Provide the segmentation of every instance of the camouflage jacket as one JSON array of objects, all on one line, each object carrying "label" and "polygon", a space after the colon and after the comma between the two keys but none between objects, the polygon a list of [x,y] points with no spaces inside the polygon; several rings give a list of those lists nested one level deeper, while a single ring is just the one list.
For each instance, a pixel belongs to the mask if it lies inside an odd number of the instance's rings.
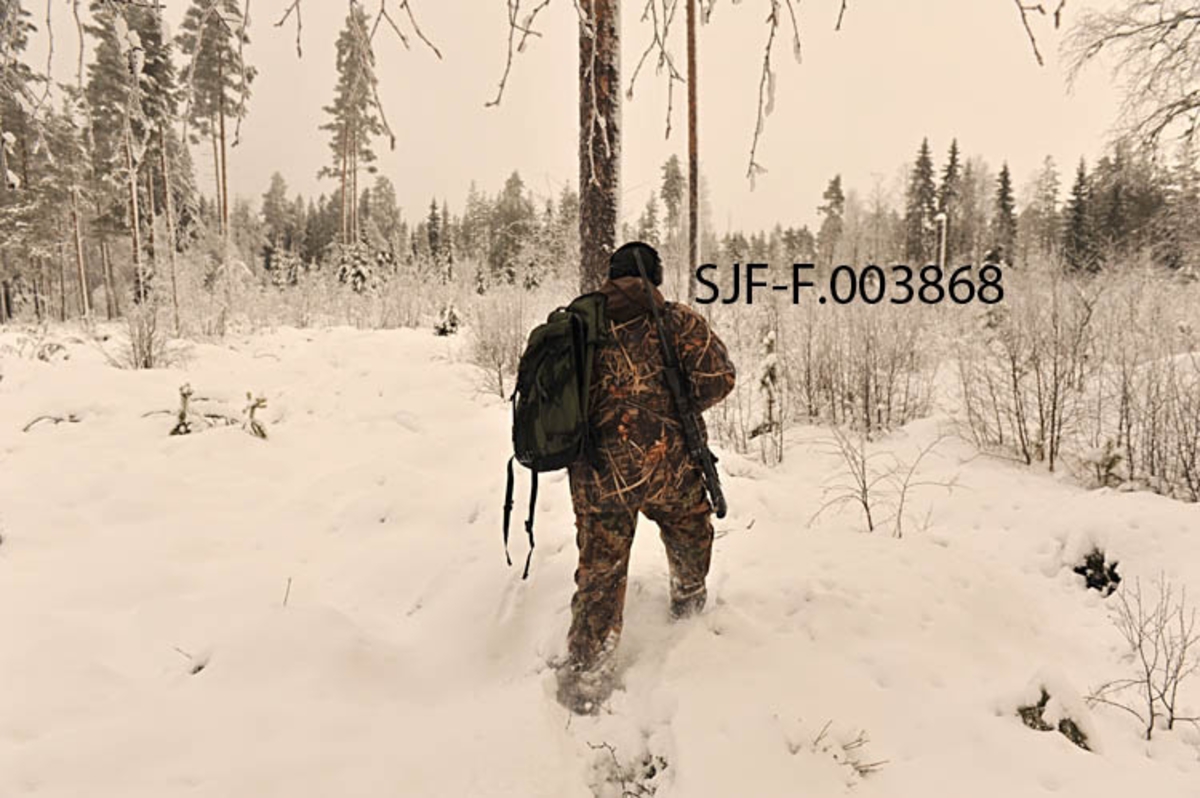
[{"label": "camouflage jacket", "polygon": [[[648,502],[658,502],[677,494],[698,477],[699,468],[689,457],[672,398],[662,377],[663,361],[658,332],[648,302],[655,301],[662,310],[669,334],[673,334],[680,360],[691,377],[695,410],[702,412],[723,399],[733,388],[736,373],[724,345],[701,316],[686,305],[666,302],[660,293],[635,276],[607,281],[599,290],[606,295],[611,339],[596,352],[591,383],[589,419],[592,426],[597,456],[595,466],[583,460],[571,466],[572,493],[578,510],[580,502],[599,507],[621,505],[634,512]],[[699,422],[702,433],[706,432],[702,417]]]}]

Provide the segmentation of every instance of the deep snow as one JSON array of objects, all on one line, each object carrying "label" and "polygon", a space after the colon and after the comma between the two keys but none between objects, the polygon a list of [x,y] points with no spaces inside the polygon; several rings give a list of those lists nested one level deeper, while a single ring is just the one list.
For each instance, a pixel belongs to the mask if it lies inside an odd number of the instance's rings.
[{"label": "deep snow", "polygon": [[[509,420],[505,403],[483,392],[457,341],[420,331],[280,330],[216,345],[190,344],[182,367],[144,373],[113,368],[101,350],[117,353],[118,339],[97,345],[75,329],[50,334],[67,347],[44,362],[32,357],[28,334],[0,332],[0,796],[140,798],[179,796],[547,796],[634,795],[681,796],[1069,796],[1200,796],[1200,733],[1187,725],[1145,743],[1135,720],[1118,710],[1083,707],[1078,695],[1128,671],[1106,601],[1070,569],[1094,543],[1118,558],[1125,578],[1167,576],[1200,596],[1200,508],[1147,494],[1094,491],[980,455],[960,440],[945,441],[922,465],[921,478],[960,487],[918,489],[908,535],[864,534],[851,508],[811,519],[838,464],[819,444],[821,429],[796,429],[778,469],[722,451],[731,515],[719,523],[708,610],[678,625],[667,621],[666,563],[652,526],[643,519],[634,552],[621,657],[622,686],[599,718],[572,718],[554,702],[551,662],[563,652],[576,551],[564,474],[542,479],[532,576],[520,581],[525,538],[513,535],[514,568],[505,568],[499,532]],[[237,417],[248,390],[268,397],[266,442],[233,425],[170,438],[171,416],[184,381],[223,413]],[[1017,704],[1034,702],[1043,683],[1091,735],[1096,753],[1083,752],[1058,734],[1033,732],[1016,717]],[[879,446],[909,458],[947,424],[938,417],[899,430]],[[72,414],[80,421],[22,428],[37,416]],[[842,761],[885,764],[863,777]],[[1200,675],[1184,701],[1200,714]],[[517,516],[529,483],[520,473]]]}]

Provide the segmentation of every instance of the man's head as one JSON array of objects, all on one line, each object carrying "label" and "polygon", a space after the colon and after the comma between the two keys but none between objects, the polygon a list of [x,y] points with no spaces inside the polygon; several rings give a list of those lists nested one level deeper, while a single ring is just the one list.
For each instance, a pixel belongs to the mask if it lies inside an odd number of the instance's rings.
[{"label": "man's head", "polygon": [[632,276],[636,277],[640,276],[637,259],[639,255],[643,267],[649,280],[656,286],[661,286],[663,278],[663,271],[660,258],[656,250],[651,246],[642,242],[631,242],[625,244],[615,251],[610,259],[609,274],[610,279]]}]

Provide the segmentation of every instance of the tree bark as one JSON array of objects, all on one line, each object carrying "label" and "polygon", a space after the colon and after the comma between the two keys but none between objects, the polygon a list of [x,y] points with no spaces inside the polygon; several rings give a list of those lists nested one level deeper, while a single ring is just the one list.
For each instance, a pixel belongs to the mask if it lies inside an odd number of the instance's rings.
[{"label": "tree bark", "polygon": [[227,143],[225,117],[224,76],[224,52],[220,51],[218,59],[218,85],[222,88],[218,101],[221,154],[221,210],[224,251],[228,258],[229,232],[228,186],[227,175]]},{"label": "tree bark", "polygon": [[116,300],[115,285],[107,237],[102,235],[100,242],[101,261],[106,297],[106,314],[109,321],[113,320],[120,311]]},{"label": "tree bark", "polygon": [[153,162],[147,162],[146,166],[147,216],[147,226],[149,238],[149,268],[147,272],[148,279],[152,279],[158,272],[157,240],[156,225],[156,215],[154,197],[153,174]]},{"label": "tree bark", "polygon": [[580,108],[580,243],[581,289],[585,292],[595,290],[607,277],[609,259],[615,248],[619,205],[620,148],[621,140],[620,35],[619,0],[579,0],[586,17],[580,21]]},{"label": "tree bark", "polygon": [[696,0],[688,0],[686,20],[687,28],[688,139],[689,159],[688,188],[688,279],[687,302],[694,303],[697,291],[696,271],[699,265],[698,228],[699,215],[698,120],[698,88],[696,26]]},{"label": "tree bark", "polygon": [[78,199],[78,189],[72,186],[71,197],[71,214],[76,262],[80,292],[80,308],[85,319],[90,319],[91,315],[90,300],[86,272]]},{"label": "tree bark", "polygon": [[128,174],[129,199],[131,212],[130,227],[132,250],[132,260],[135,277],[135,296],[138,301],[144,301],[146,297],[146,285],[141,256],[140,219],[137,178],[132,149],[131,131],[127,129],[125,137],[126,163]]},{"label": "tree bark", "polygon": [[59,313],[60,321],[65,323],[67,319],[66,300],[66,267],[64,247],[60,241],[58,249],[59,281],[60,306]]},{"label": "tree bark", "polygon": [[39,323],[43,320],[42,297],[42,290],[41,286],[42,280],[42,266],[40,259],[34,261],[35,267],[33,282],[35,318]]},{"label": "tree bark", "polygon": [[351,152],[351,161],[352,165],[351,172],[350,206],[351,210],[350,220],[351,244],[357,243],[359,239],[358,194],[357,184],[358,170],[358,161],[359,145],[357,124],[354,129]]},{"label": "tree bark", "polygon": [[218,233],[224,240],[224,229],[221,211],[222,201],[221,164],[218,139],[218,127],[215,119],[209,122],[210,127],[214,169],[215,201],[214,214],[217,221]]},{"label": "tree bark", "polygon": [[341,173],[341,244],[348,244],[348,239],[347,188],[349,140],[349,132],[347,127],[343,125],[342,134]]},{"label": "tree bark", "polygon": [[174,333],[178,336],[180,332],[180,323],[177,280],[177,245],[174,227],[174,217],[173,198],[168,155],[167,151],[168,141],[165,136],[165,128],[160,126],[159,132],[160,138],[160,145],[161,167],[164,186],[165,211],[167,235],[167,249],[169,254]]}]

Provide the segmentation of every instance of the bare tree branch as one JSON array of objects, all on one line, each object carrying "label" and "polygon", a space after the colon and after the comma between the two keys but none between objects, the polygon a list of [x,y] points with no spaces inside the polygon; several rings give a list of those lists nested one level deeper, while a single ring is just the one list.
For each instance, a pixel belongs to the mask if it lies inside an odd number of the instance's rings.
[{"label": "bare tree branch", "polygon": [[1110,10],[1087,12],[1073,30],[1067,45],[1070,59],[1069,78],[1074,82],[1085,67],[1107,54],[1113,57],[1112,75],[1123,79],[1125,96],[1121,117],[1126,136],[1152,147],[1171,131],[1178,131],[1180,138],[1189,142],[1195,137],[1200,106],[1200,8],[1187,0],[1139,0],[1124,3]]},{"label": "bare tree branch", "polygon": [[302,11],[301,6],[302,0],[292,0],[279,21],[275,23],[275,27],[282,27],[292,15],[294,11],[296,18],[296,49],[298,57],[302,57],[302,45],[301,41],[302,33]]},{"label": "bare tree branch", "polygon": [[[538,16],[553,0],[543,0],[529,12],[523,20],[518,20],[522,0],[506,0],[507,4],[509,26],[506,65],[498,87],[497,95],[494,99],[485,103],[485,107],[498,106],[501,102],[513,64],[514,54],[523,52],[529,36],[542,36],[532,27]],[[519,42],[515,39],[518,32],[522,33]],[[575,1],[582,19],[582,10]]]},{"label": "bare tree branch", "polygon": [[643,22],[650,18],[652,25],[652,36],[635,69],[627,93],[627,98],[632,100],[638,76],[650,54],[657,51],[656,73],[660,74],[665,68],[668,75],[668,98],[666,120],[666,138],[669,138],[672,129],[671,122],[673,112],[674,86],[675,82],[686,82],[676,67],[667,46],[671,26],[678,8],[678,0],[661,0],[662,6],[661,22],[656,0],[648,0],[642,18]]}]

